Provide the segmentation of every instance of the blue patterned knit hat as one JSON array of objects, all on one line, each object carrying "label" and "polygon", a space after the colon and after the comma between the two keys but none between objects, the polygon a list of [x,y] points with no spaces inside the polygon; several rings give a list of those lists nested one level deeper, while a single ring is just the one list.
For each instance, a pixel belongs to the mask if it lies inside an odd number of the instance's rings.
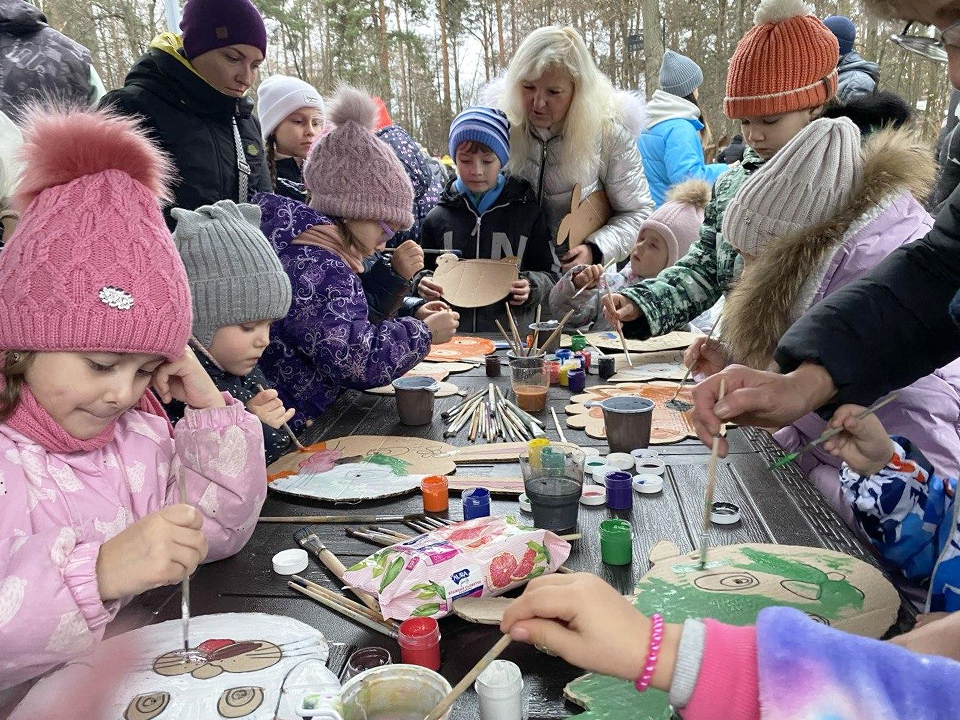
[{"label": "blue patterned knit hat", "polygon": [[505,114],[498,109],[487,107],[472,107],[464,110],[451,122],[449,141],[449,151],[452,158],[456,158],[456,149],[461,143],[475,141],[483,144],[496,154],[502,166],[507,164],[509,157],[509,138],[510,124]]}]

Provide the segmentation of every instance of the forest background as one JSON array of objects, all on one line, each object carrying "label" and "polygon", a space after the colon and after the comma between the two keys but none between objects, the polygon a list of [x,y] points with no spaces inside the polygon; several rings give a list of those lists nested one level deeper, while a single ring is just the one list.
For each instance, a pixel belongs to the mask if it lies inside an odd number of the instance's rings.
[{"label": "forest background", "polygon": [[[279,73],[300,76],[328,96],[341,78],[384,98],[395,122],[408,130],[435,155],[445,148],[450,120],[463,108],[476,103],[482,86],[501,75],[525,34],[542,25],[569,24],[581,31],[598,65],[619,88],[653,93],[664,46],[694,58],[703,68],[705,79],[700,91],[700,103],[716,140],[739,131],[737,125],[723,116],[722,101],[728,60],[742,35],[752,26],[755,0],[439,0],[254,0],[267,20],[271,43],[259,78]],[[119,87],[133,62],[146,50],[152,37],[165,29],[163,0],[37,0],[52,26],[87,46],[107,89]],[[889,40],[890,34],[903,31],[903,23],[881,22],[865,13],[857,1],[814,2],[817,15],[843,14],[852,18],[858,28],[857,51],[881,65],[880,88],[901,94],[915,110],[917,129],[933,142],[943,121],[950,90],[944,65],[908,52]]]}]

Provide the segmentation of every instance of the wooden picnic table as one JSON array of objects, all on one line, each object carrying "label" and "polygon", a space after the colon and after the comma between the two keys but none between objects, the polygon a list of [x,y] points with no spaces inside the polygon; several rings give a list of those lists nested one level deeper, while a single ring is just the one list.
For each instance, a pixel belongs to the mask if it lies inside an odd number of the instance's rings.
[{"label": "wooden picnic table", "polygon": [[[768,433],[754,428],[734,428],[729,432],[730,455],[719,462],[715,499],[740,505],[743,521],[731,526],[712,526],[709,536],[711,546],[746,542],[791,544],[830,548],[876,564],[872,554],[845,526],[794,464],[770,473],[766,467],[782,453]],[[649,569],[648,550],[657,540],[671,540],[684,554],[700,546],[703,498],[709,449],[695,439],[656,447],[668,465],[662,494],[635,496],[632,511],[620,512],[601,507],[580,506],[578,531],[584,536],[573,544],[567,567],[597,574],[626,594],[632,593],[636,581]],[[339,673],[352,649],[373,645],[386,647],[399,662],[397,643],[342,617],[287,588],[287,579],[272,572],[271,557],[278,551],[296,546],[292,535],[301,524],[259,524],[245,549],[230,558],[200,567],[192,581],[192,613],[259,612],[287,615],[320,629],[331,644],[331,669]],[[433,424],[412,428],[399,424],[393,397],[348,391],[300,437],[305,444],[354,434],[416,436],[460,445],[468,443],[466,430],[452,438],[444,438],[445,423],[439,412],[460,402],[457,396],[439,399]],[[563,687],[582,672],[529,646],[513,643],[502,657],[518,664],[524,674],[526,715],[529,720],[548,720],[576,714],[581,709],[563,699]],[[453,616],[441,620],[442,674],[454,685],[497,640],[498,627],[474,625]],[[340,506],[270,492],[263,509],[263,516],[352,513],[403,514],[422,512],[421,494]],[[137,626],[180,617],[179,587],[161,588],[135,599],[108,629],[111,635]],[[628,518],[634,527],[633,564],[616,568],[601,563],[598,533],[599,522],[610,517]],[[375,551],[376,547],[346,536],[343,525],[313,525],[323,542],[349,567]],[[509,387],[509,369],[505,364],[500,378],[486,378],[483,366],[447,379],[469,393],[494,382],[506,391]],[[551,387],[544,419],[549,439],[559,440],[548,409],[553,406],[562,422],[571,393],[565,388]],[[459,699],[450,716],[452,720],[479,718],[478,698],[471,689]],[[461,474],[498,476],[519,475],[518,464],[462,467]],[[334,590],[340,587],[326,569],[313,560],[304,576]],[[588,438],[583,432],[563,427],[568,441],[607,452],[606,442]],[[491,503],[492,515],[521,514],[516,500],[495,496]],[[452,493],[447,518],[462,519],[459,495]],[[913,615],[905,602],[897,627],[908,627]],[[600,384],[594,369],[587,386]],[[414,532],[400,524],[394,528]]]}]

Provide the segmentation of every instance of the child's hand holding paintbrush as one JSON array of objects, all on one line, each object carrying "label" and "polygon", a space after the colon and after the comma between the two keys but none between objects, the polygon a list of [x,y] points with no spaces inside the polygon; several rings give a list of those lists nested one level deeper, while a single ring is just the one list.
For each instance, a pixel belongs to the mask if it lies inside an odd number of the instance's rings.
[{"label": "child's hand holding paintbrush", "polygon": [[865,411],[863,407],[856,405],[844,405],[837,410],[829,422],[829,428],[842,428],[841,432],[834,437],[824,442],[823,446],[826,451],[839,458],[862,476],[869,476],[878,473],[891,459],[894,452],[894,443],[878,418],[874,414],[858,417]]}]

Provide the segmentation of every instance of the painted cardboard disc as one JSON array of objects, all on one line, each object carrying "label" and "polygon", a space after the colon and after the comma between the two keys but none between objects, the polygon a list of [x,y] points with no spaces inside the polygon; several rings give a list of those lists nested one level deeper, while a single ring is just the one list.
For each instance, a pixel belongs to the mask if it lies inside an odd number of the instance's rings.
[{"label": "painted cardboard disc", "polygon": [[485,307],[502,300],[509,295],[511,284],[519,278],[517,257],[511,256],[497,261],[483,259],[459,260],[454,254],[444,254],[437,257],[437,265],[432,280],[443,288],[442,298],[453,305],[462,308]]},{"label": "painted cardboard disc", "polygon": [[[243,718],[247,720],[271,720],[275,717],[297,717],[294,704],[306,690],[338,692],[340,686],[336,676],[325,667],[329,645],[320,631],[292,618],[261,613],[227,613],[192,617],[190,624],[190,661],[180,659],[183,648],[181,619],[146,626],[105,641],[101,649],[108,653],[113,646],[122,657],[130,656],[128,667],[104,712],[104,717],[146,720],[173,718]],[[37,699],[61,696],[68,705],[67,687],[76,690],[87,674],[91,683],[103,682],[87,656],[38,681],[19,708],[26,716],[34,716],[27,708]]]},{"label": "painted cardboard disc", "polygon": [[444,362],[461,360],[467,358],[474,358],[479,359],[488,354],[495,352],[495,345],[491,339],[466,336],[456,336],[448,343],[432,345],[430,351],[424,359],[433,362]]},{"label": "painted cardboard disc", "polygon": [[[681,349],[685,349],[701,335],[697,333],[675,331],[663,336],[642,340],[627,339],[627,346],[630,351],[640,353],[657,352]],[[585,334],[588,344],[602,349],[623,352],[619,337],[615,331],[598,331]]]},{"label": "painted cardboard disc", "polygon": [[[877,568],[853,557],[827,549],[767,544],[743,544],[711,548],[705,570],[700,570],[698,552],[680,555],[671,543],[659,543],[650,550],[651,558],[660,557],[651,570],[638,581],[633,602],[647,616],[660,611],[667,622],[681,623],[688,617],[710,617],[725,623],[740,626],[755,623],[761,609],[775,605],[793,607],[809,615],[812,619],[845,631],[879,639],[896,620],[901,600],[896,590]],[[667,694],[653,689],[637,694],[633,683],[592,673],[567,684],[564,696],[590,711],[577,716],[579,720],[665,720],[671,717]]]},{"label": "painted cardboard disc", "polygon": [[[439,382],[439,389],[435,394],[436,398],[441,398],[453,396],[459,392],[459,388],[455,384],[448,382]],[[363,391],[369,394],[392,396],[396,394],[395,389],[392,384],[376,388],[370,389]],[[411,377],[409,373],[403,377]]]},{"label": "painted cardboard disc", "polygon": [[[624,383],[616,385],[604,385],[587,388],[585,392],[571,397],[572,404],[564,408],[567,415],[567,425],[574,429],[584,430],[588,436],[598,439],[607,439],[602,409],[596,406],[588,407],[582,403],[591,402],[598,402],[606,398],[621,395],[634,395],[648,398],[656,404],[653,412],[650,444],[674,443],[689,437],[697,437],[690,411],[682,413],[665,406],[672,397],[677,387],[674,383],[653,381],[645,383]],[[689,389],[683,389],[677,398],[692,404],[692,397]]]}]

